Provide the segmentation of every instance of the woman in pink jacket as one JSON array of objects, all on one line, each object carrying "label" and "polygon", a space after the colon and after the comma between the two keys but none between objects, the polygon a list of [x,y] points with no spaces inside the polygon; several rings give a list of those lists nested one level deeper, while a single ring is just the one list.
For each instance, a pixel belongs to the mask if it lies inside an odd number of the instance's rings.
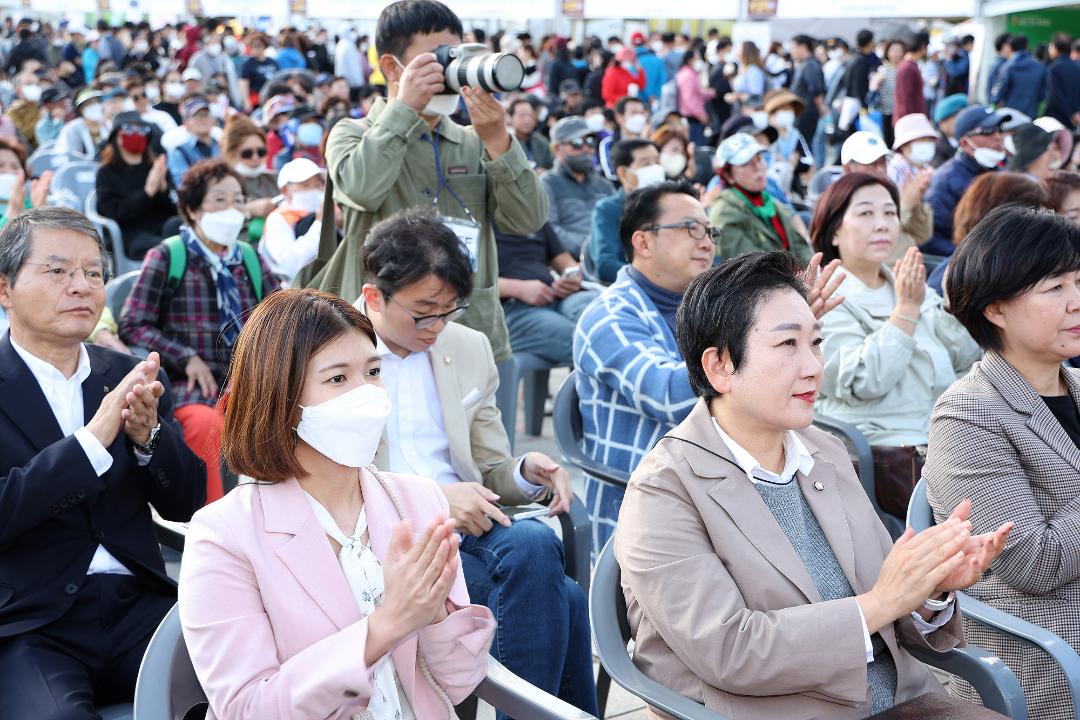
[{"label": "woman in pink jacket", "polygon": [[390,408],[379,378],[380,360],[370,322],[354,308],[337,297],[316,291],[295,289],[273,293],[256,308],[238,338],[225,405],[223,448],[228,465],[242,476],[239,487],[195,515],[187,538],[180,579],[180,618],[193,665],[210,703],[209,719],[362,718],[373,720],[438,720],[455,717],[452,706],[465,698],[484,677],[494,625],[489,609],[470,604],[458,556],[458,539],[444,497],[431,479],[377,472],[370,466]]},{"label": "woman in pink jacket", "polygon": [[696,145],[705,145],[707,139],[703,130],[711,123],[706,103],[714,98],[717,92],[708,85],[708,65],[705,59],[702,48],[695,47],[685,53],[680,67],[675,76],[679,113],[689,122],[690,140]]}]

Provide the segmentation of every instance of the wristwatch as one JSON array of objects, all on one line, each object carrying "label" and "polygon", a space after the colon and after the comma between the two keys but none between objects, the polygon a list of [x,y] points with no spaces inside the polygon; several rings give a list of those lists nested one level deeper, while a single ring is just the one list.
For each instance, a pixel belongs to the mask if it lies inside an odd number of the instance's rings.
[{"label": "wristwatch", "polygon": [[945,598],[941,600],[933,600],[928,598],[923,604],[923,608],[935,612],[939,612],[947,608],[953,600],[955,596],[955,592],[949,592]]},{"label": "wristwatch", "polygon": [[150,430],[149,438],[145,444],[132,443],[135,450],[141,454],[148,456],[152,456],[156,448],[159,441],[161,427],[160,422]]}]

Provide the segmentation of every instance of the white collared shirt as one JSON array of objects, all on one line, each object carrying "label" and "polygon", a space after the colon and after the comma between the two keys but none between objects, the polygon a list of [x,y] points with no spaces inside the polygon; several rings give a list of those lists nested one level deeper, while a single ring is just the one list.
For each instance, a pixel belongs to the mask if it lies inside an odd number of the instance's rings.
[{"label": "white collared shirt", "polygon": [[[425,352],[413,352],[403,358],[390,351],[381,338],[377,338],[377,348],[382,360],[381,378],[391,400],[392,410],[386,424],[389,471],[413,474],[433,479],[442,486],[462,481],[452,466],[449,441],[443,418],[441,405],[429,354]],[[544,490],[543,486],[534,485],[525,480],[521,472],[524,456],[519,460],[514,473],[515,482],[528,499],[538,497]]]},{"label": "white collared shirt", "polygon": [[[66,378],[55,366],[35,356],[17,344],[12,337],[11,346],[26,364],[37,381],[65,437],[74,435],[90,462],[96,474],[100,477],[112,467],[113,459],[107,450],[85,426],[82,384],[92,372],[86,348],[81,343],[79,361],[76,371],[70,378]],[[133,574],[99,543],[86,574]]]},{"label": "white collared shirt", "polygon": [[[754,457],[727,434],[713,416],[712,424],[737,463],[752,483],[767,483],[785,485],[792,481],[798,472],[807,478],[814,468],[814,461],[808,450],[794,431],[785,431],[784,438],[785,465],[779,475],[764,468]],[[931,621],[924,620],[918,612],[912,612],[911,616],[919,632],[925,636],[945,625],[953,616],[955,605],[950,599],[950,605],[936,614]],[[860,606],[857,605],[862,626],[867,664],[875,661],[871,636]]]}]

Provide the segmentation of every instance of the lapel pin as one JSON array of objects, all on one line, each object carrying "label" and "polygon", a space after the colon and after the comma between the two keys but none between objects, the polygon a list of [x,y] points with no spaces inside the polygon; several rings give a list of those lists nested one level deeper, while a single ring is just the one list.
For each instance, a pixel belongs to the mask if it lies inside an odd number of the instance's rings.
[{"label": "lapel pin", "polygon": [[449,365],[450,365],[452,361],[451,356],[447,355],[446,354],[443,358],[443,360],[444,364]]},{"label": "lapel pin", "polygon": [[816,481],[813,486],[814,486],[815,490],[819,491],[823,491],[824,489],[823,483],[819,481]]}]

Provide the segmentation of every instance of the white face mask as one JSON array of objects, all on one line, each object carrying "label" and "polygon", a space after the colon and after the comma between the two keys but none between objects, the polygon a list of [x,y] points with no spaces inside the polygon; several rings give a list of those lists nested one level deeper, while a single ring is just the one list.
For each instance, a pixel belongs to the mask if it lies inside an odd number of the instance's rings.
[{"label": "white face mask", "polygon": [[844,51],[841,49],[834,49],[828,51],[828,58],[832,60],[838,60],[844,57]]},{"label": "white face mask", "polygon": [[1006,159],[1006,152],[989,148],[979,147],[974,150],[972,155],[976,162],[981,166],[988,169],[993,169]]},{"label": "white face mask", "polygon": [[650,43],[650,47],[653,52],[657,54],[661,53],[663,50],[663,43],[660,41],[655,41]]},{"label": "white face mask", "polygon": [[129,98],[124,101],[123,106],[123,111],[135,111],[136,107],[134,101]]},{"label": "white face mask", "polygon": [[704,60],[698,60],[692,63],[692,67],[696,72],[700,73],[706,69],[707,65]]},{"label": "white face mask", "polygon": [[40,101],[42,94],[42,88],[38,85],[24,85],[21,90],[22,97],[26,100],[32,103],[37,103]]},{"label": "white face mask", "polygon": [[639,189],[658,184],[665,180],[665,172],[663,166],[659,164],[655,164],[636,169],[633,171],[637,179],[637,185],[636,189]]},{"label": "white face mask", "polygon": [[233,165],[233,168],[241,177],[250,178],[256,177],[264,173],[264,167],[261,165],[254,167],[252,167],[243,162],[238,162]]},{"label": "white face mask", "polygon": [[769,118],[768,113],[761,111],[756,111],[751,114],[751,119],[755,128],[761,129],[767,127],[769,123]]},{"label": "white face mask", "polygon": [[664,170],[665,174],[668,178],[677,178],[683,175],[687,165],[687,157],[679,153],[665,153],[660,155],[660,163]]},{"label": "white face mask", "polygon": [[184,95],[185,87],[181,82],[174,82],[172,83],[166,83],[165,88],[165,92],[167,97],[175,99],[179,99]]},{"label": "white face mask", "polygon": [[101,122],[104,117],[104,111],[102,105],[95,103],[84,109],[82,114],[83,118],[92,122]]},{"label": "white face mask", "polygon": [[373,384],[364,384],[317,405],[303,407],[300,421],[296,428],[297,435],[315,450],[339,465],[360,468],[371,464],[377,450],[391,406],[388,394],[384,388]]},{"label": "white face mask", "polygon": [[135,53],[143,54],[148,51],[149,47],[148,43],[144,41],[138,41],[133,44],[133,49]]},{"label": "white face mask", "polygon": [[211,44],[206,47],[206,52],[212,57],[217,57],[221,55],[222,49],[220,45],[216,44]]},{"label": "white face mask", "polygon": [[11,196],[15,185],[18,179],[17,175],[13,173],[2,173],[0,176],[0,201],[7,202]]},{"label": "white face mask", "polygon": [[794,125],[796,116],[794,111],[790,110],[783,110],[773,113],[773,123],[776,128],[784,130],[790,130]]},{"label": "white face mask", "polygon": [[646,115],[642,114],[636,114],[630,116],[625,119],[624,124],[626,131],[635,135],[642,133],[647,123]]},{"label": "white face mask", "polygon": [[236,242],[245,222],[245,216],[241,211],[234,208],[229,208],[221,211],[204,213],[198,221],[198,225],[206,239],[215,243],[229,248],[233,247]]},{"label": "white face mask", "polygon": [[308,213],[315,213],[323,203],[324,195],[324,191],[320,190],[306,190],[304,191],[297,191],[292,193],[291,205],[296,209]]},{"label": "white face mask", "polygon": [[936,148],[936,144],[931,141],[916,141],[911,144],[909,156],[910,161],[917,165],[926,165],[931,162],[935,154]]},{"label": "white face mask", "polygon": [[585,119],[586,124],[590,132],[597,133],[603,130],[605,125],[605,118],[603,113],[595,113],[588,116]]}]

